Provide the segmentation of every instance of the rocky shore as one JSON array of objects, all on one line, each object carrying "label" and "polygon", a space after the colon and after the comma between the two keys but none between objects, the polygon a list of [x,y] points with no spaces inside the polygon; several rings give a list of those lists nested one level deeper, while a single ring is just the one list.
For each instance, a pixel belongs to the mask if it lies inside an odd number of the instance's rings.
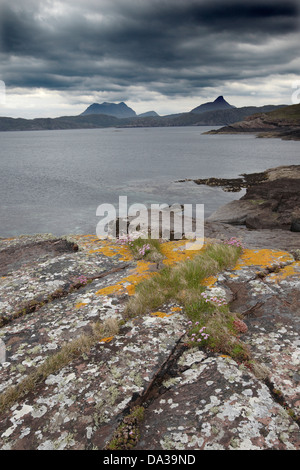
[{"label": "rocky shore", "polygon": [[[134,259],[128,245],[98,238],[93,235],[58,237],[47,234],[0,240],[0,450],[104,450],[113,448],[139,450],[300,450],[300,344],[299,340],[300,268],[300,234],[292,229],[292,220],[297,219],[297,188],[300,167],[267,170],[261,183],[247,188],[247,197],[236,203],[248,205],[243,217],[221,219],[217,214],[205,222],[205,245],[223,242],[235,236],[242,241],[244,249],[236,265],[206,279],[203,284],[207,296],[221,295],[226,298],[231,311],[241,315],[244,326],[238,335],[247,346],[253,362],[239,361],[221,352],[214,352],[199,346],[191,347],[187,341],[187,319],[184,309],[178,302],[170,301],[153,311],[149,310],[134,318],[125,318],[124,312],[139,283],[154,276],[165,266],[173,266],[196,255],[187,249],[185,240],[164,241],[161,245],[163,259],[159,262]],[[248,208],[259,210],[257,227],[250,229]],[[267,213],[276,214],[276,222],[269,229],[261,227]]]},{"label": "rocky shore", "polygon": [[238,192],[244,188],[248,188],[255,184],[258,184],[268,179],[268,175],[267,171],[263,172],[250,174],[243,174],[238,178],[219,178],[213,177],[202,179],[187,179],[175,181],[180,183],[185,182],[192,181],[198,185],[205,185],[213,187],[221,187],[224,191],[229,192]]},{"label": "rocky shore", "polygon": [[[246,187],[246,194],[239,200],[233,201],[222,207],[209,217],[207,220],[213,222],[220,222],[232,224],[243,225],[250,229],[281,229],[296,232],[300,231],[300,165],[294,165],[292,166],[286,166],[270,169],[263,173],[250,175],[243,175],[243,180],[240,187]],[[226,188],[231,187],[236,188],[236,183],[228,183]],[[223,181],[221,180],[218,185],[223,186]]]}]

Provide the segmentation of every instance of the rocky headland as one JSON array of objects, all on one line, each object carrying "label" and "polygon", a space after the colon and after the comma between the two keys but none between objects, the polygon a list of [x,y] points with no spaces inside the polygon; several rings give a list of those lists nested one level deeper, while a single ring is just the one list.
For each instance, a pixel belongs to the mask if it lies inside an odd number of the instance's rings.
[{"label": "rocky headland", "polygon": [[[221,210],[205,222],[205,242],[201,252],[211,245],[227,245],[239,239],[243,246],[236,264],[225,266],[198,282],[208,303],[222,299],[234,321],[235,329],[225,332],[232,349],[213,348],[201,343],[193,343],[185,303],[172,296],[158,307],[144,309],[138,314],[128,315],[128,305],[137,294],[141,283],[159,276],[163,268],[180,270],[199,256],[199,250],[187,250],[186,240],[160,241],[161,254],[158,258],[135,257],[129,244],[111,240],[101,240],[93,235],[57,237],[47,234],[0,240],[0,449],[5,450],[186,450],[300,450],[300,344],[299,340],[300,270],[300,234],[291,226],[299,215],[299,166],[267,170],[262,181],[247,187],[247,194],[233,208],[230,216],[220,218]],[[237,216],[239,204],[248,204],[243,216]],[[262,227],[267,216],[274,224]],[[219,306],[211,315],[226,311]],[[211,340],[221,333],[211,330]],[[183,289],[182,300],[189,293]],[[228,214],[228,205],[222,210]]]},{"label": "rocky headland", "polygon": [[[231,190],[235,191],[246,187],[246,194],[238,200],[230,202],[211,215],[207,220],[211,222],[220,222],[239,225],[244,225],[250,229],[279,229],[300,232],[300,165],[294,165],[292,166],[284,166],[267,170],[263,173],[244,175],[240,178],[226,181],[222,180],[214,179],[213,184],[223,187],[227,190]],[[210,180],[194,180],[198,184],[210,184]]]},{"label": "rocky headland", "polygon": [[300,140],[300,104],[296,104],[294,105],[288,106],[268,112],[256,113],[250,116],[245,117],[245,119],[235,122],[216,130],[208,131],[207,134],[226,134],[249,133],[255,133],[259,137],[273,137],[280,138],[284,140]]}]

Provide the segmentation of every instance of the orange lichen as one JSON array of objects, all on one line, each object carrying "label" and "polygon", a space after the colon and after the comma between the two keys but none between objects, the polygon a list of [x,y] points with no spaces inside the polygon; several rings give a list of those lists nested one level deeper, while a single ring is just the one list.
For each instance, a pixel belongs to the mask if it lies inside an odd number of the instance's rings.
[{"label": "orange lichen", "polygon": [[230,274],[230,277],[234,279],[239,277],[237,276],[239,275],[234,274]]},{"label": "orange lichen", "polygon": [[300,277],[300,262],[296,262],[281,268],[279,272],[275,272],[269,275],[268,278],[275,281],[276,283],[286,279],[287,278],[295,275]]},{"label": "orange lichen", "polygon": [[113,340],[114,336],[109,336],[111,337],[106,337],[101,339],[99,342],[100,343],[108,343]]},{"label": "orange lichen", "polygon": [[126,288],[128,295],[132,296],[133,294],[134,296],[135,290],[135,285],[131,284],[132,285],[126,286]]},{"label": "orange lichen", "polygon": [[172,307],[171,310],[173,312],[180,312],[182,309],[182,307]]},{"label": "orange lichen", "polygon": [[96,294],[97,295],[108,295],[116,292],[122,289],[124,287],[120,284],[116,284],[114,285],[108,286],[97,291]]},{"label": "orange lichen", "polygon": [[120,261],[129,261],[133,259],[133,257],[128,246],[126,245],[120,245],[115,242],[117,241],[106,239],[100,239],[94,235],[77,235],[72,237],[73,239],[77,241],[79,245],[91,255],[100,253],[105,256],[110,257],[119,256]]},{"label": "orange lichen", "polygon": [[168,314],[164,312],[159,311],[151,313],[152,316],[155,316],[161,318],[169,317],[173,315],[173,313],[169,314]]},{"label": "orange lichen", "polygon": [[199,254],[199,250],[189,250],[185,249],[188,242],[187,240],[177,240],[179,241],[166,242],[161,244],[161,248],[162,254],[167,258],[163,260],[164,264],[169,266],[187,259],[192,258],[197,254]]},{"label": "orange lichen", "polygon": [[207,287],[211,287],[217,282],[217,278],[213,276],[210,276],[208,277],[201,282],[201,284]]},{"label": "orange lichen", "polygon": [[77,309],[79,309],[87,305],[88,304],[84,302],[80,302],[76,304],[75,307]]},{"label": "orange lichen", "polygon": [[103,288],[96,292],[97,295],[107,295],[121,291],[126,289],[129,295],[133,295],[135,292],[135,286],[144,279],[145,279],[156,273],[149,271],[153,263],[142,261],[137,261],[136,268],[132,269],[133,273],[123,278],[117,283],[111,286]]},{"label": "orange lichen", "polygon": [[138,261],[137,264],[136,268],[134,269],[134,273],[122,279],[121,284],[130,284],[125,286],[129,295],[133,295],[135,292],[135,286],[140,282],[143,280],[148,278],[155,274],[155,272],[151,271],[150,270],[153,265],[154,267],[153,263],[142,261]]},{"label": "orange lichen", "polygon": [[251,250],[253,249],[245,249],[238,262],[234,269],[236,270],[240,269],[245,266],[259,266],[264,267],[271,266],[279,262],[285,262],[290,261],[294,258],[288,253],[283,251],[278,251],[267,249]]},{"label": "orange lichen", "polygon": [[105,240],[101,240],[101,246],[97,246],[97,247],[89,250],[89,254],[97,253],[101,253],[108,257],[121,256],[120,261],[131,261],[133,258],[130,249],[127,245],[118,245],[115,243]]},{"label": "orange lichen", "polygon": [[[169,265],[170,266],[176,263],[192,257],[200,251],[193,251],[182,249],[186,244],[188,242],[185,240],[178,240],[180,241],[169,242],[165,242],[161,244],[161,248],[162,254],[167,258],[163,260],[165,265]],[[152,270],[155,266],[155,263],[148,262],[143,260],[139,260],[141,261],[137,261],[137,265],[134,271],[134,274],[128,276],[122,279],[121,283],[129,283],[130,285],[126,287],[127,291],[129,295],[133,295],[135,292],[135,287],[139,282],[152,276],[158,273]]]}]

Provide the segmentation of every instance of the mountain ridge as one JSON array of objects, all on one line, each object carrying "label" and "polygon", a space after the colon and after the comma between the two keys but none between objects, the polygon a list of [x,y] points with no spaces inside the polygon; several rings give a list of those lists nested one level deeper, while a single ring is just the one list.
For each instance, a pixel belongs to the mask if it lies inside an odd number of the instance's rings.
[{"label": "mountain ridge", "polygon": [[[110,107],[111,103],[106,103],[104,107],[115,110],[122,108],[125,113],[129,112],[131,117],[117,117],[113,115],[91,112],[95,108],[96,102],[79,115],[71,116],[63,116],[55,118],[44,118],[26,119],[20,118],[0,117],[0,131],[54,130],[117,127],[123,128],[130,127],[161,127],[184,126],[227,126],[243,120],[249,116],[259,113],[267,113],[287,105],[269,105],[257,107],[255,106],[236,108],[230,105],[224,109],[209,110],[201,113],[187,112],[168,115],[164,116],[160,116],[154,111],[144,113],[137,115],[135,111],[130,109],[123,101],[117,105],[114,103],[114,107]],[[95,110],[99,110],[98,105]]]}]

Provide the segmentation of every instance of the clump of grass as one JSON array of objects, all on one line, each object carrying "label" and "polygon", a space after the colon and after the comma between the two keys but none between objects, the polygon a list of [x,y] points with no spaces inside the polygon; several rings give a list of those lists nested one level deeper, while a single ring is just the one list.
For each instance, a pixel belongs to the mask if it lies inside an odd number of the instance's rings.
[{"label": "clump of grass", "polygon": [[39,366],[19,383],[16,385],[8,388],[5,392],[0,395],[0,412],[3,412],[11,406],[18,400],[27,395],[30,391],[34,390],[37,385],[47,379],[49,375],[56,373],[75,359],[75,358],[87,353],[103,336],[112,336],[118,333],[119,329],[118,322],[116,319],[112,318],[101,324],[98,322],[92,325],[92,334],[84,334],[70,342],[62,345],[60,351],[50,356]]},{"label": "clump of grass", "polygon": [[188,333],[189,340],[189,344],[193,345],[200,341],[200,345],[212,351],[228,355],[239,362],[244,362],[249,360],[250,356],[248,348],[240,339],[240,334],[246,331],[246,326],[242,321],[239,314],[230,311],[228,304],[212,300],[204,303],[202,298],[195,302],[189,303],[185,305],[185,312],[190,321],[190,329]]},{"label": "clump of grass", "polygon": [[105,336],[114,336],[118,334],[120,329],[120,322],[114,317],[112,317],[107,319],[103,324],[99,321],[98,321],[92,324],[93,338],[98,339]]},{"label": "clump of grass", "polygon": [[150,237],[146,238],[137,238],[133,240],[128,240],[128,244],[133,255],[135,259],[144,259],[147,261],[157,262],[163,259],[163,256],[161,250],[160,241],[156,239],[152,239]]},{"label": "clump of grass", "polygon": [[209,244],[199,255],[171,267],[164,268],[156,275],[140,283],[136,289],[136,293],[129,301],[124,315],[128,318],[143,314],[154,309],[171,300],[178,302],[182,305],[189,321],[188,330],[188,344],[193,345],[197,344],[204,346],[213,351],[229,355],[240,362],[249,360],[250,356],[247,347],[239,340],[239,335],[243,332],[241,328],[242,322],[240,315],[230,312],[226,299],[218,297],[208,298],[204,291],[206,287],[202,284],[203,280],[235,265],[242,252],[242,247],[240,243]]},{"label": "clump of grass", "polygon": [[242,251],[241,247],[219,244],[208,245],[205,250],[198,255],[191,259],[186,260],[172,267],[165,267],[156,275],[138,284],[136,288],[136,294],[130,299],[125,311],[125,316],[129,318],[133,316],[139,315],[158,307],[171,299],[185,304],[197,299],[204,288],[201,283],[205,278],[216,274],[225,268],[235,265]]}]

